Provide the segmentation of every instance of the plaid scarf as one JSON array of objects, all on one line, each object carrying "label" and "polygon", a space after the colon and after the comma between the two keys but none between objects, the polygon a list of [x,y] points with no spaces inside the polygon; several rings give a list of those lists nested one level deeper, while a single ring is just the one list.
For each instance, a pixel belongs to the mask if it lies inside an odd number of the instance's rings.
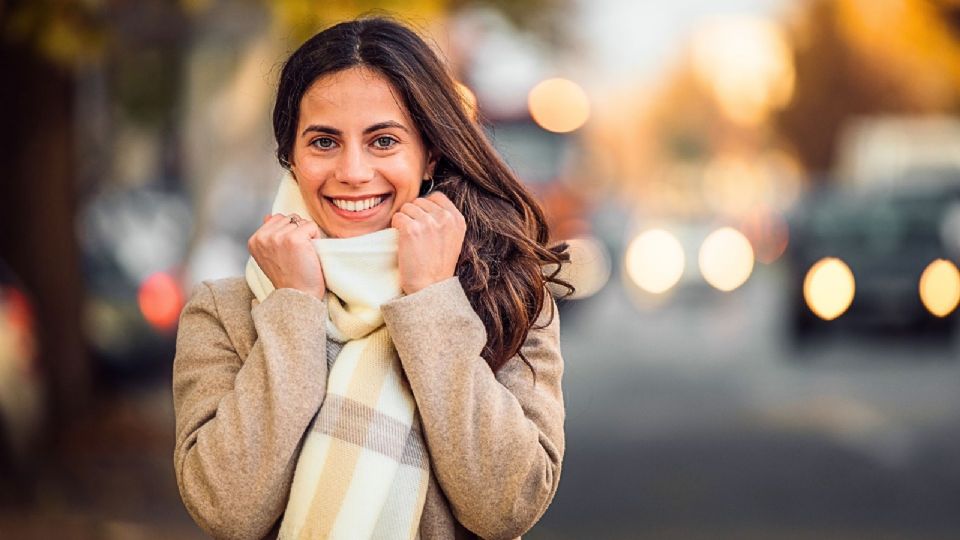
[{"label": "plaid scarf", "polygon": [[[429,462],[412,393],[380,312],[380,304],[401,295],[396,264],[397,230],[389,229],[349,239],[323,239],[313,241],[324,271],[329,319],[326,326],[329,338],[343,346],[328,373],[326,397],[309,428],[295,470],[290,495],[278,538],[283,539],[347,538],[416,538],[429,480]],[[274,288],[251,257],[247,266],[247,281],[260,301]],[[290,191],[289,176],[283,180],[273,212],[290,213],[290,205],[279,204]]]}]

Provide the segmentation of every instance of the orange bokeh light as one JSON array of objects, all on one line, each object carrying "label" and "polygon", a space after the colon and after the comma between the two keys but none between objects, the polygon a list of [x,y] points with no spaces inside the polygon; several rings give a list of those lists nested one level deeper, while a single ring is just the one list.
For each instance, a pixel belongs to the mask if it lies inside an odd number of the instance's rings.
[{"label": "orange bokeh light", "polygon": [[811,311],[821,318],[828,321],[835,319],[844,313],[851,305],[855,295],[855,278],[849,266],[839,258],[833,257],[826,257],[814,264],[807,273],[803,285],[803,293],[807,304]]},{"label": "orange bokeh light", "polygon": [[565,133],[574,131],[584,125],[590,116],[590,104],[589,99],[583,89],[575,82],[560,78],[546,79],[538,84],[528,94],[528,105],[530,113],[535,122],[546,130],[557,133]]},{"label": "orange bokeh light", "polygon": [[172,329],[177,323],[183,304],[183,294],[179,285],[169,274],[159,272],[151,275],[144,280],[138,291],[138,302],[141,312],[148,323],[158,331],[166,331]]},{"label": "orange bokeh light", "polygon": [[924,305],[935,317],[945,317],[955,310],[960,300],[960,272],[951,260],[937,259],[930,263],[922,273],[919,284],[919,294]]}]

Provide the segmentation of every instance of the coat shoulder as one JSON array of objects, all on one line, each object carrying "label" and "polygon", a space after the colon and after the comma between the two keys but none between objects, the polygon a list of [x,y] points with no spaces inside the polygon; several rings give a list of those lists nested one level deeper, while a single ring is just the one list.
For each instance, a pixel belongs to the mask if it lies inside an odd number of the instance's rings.
[{"label": "coat shoulder", "polygon": [[221,318],[231,318],[242,313],[249,313],[254,295],[243,277],[230,277],[212,280],[205,280],[194,288],[192,296],[197,297],[206,296],[208,301],[212,301]]},{"label": "coat shoulder", "polygon": [[256,337],[251,315],[252,303],[255,297],[243,277],[230,277],[214,280],[206,280],[195,286],[185,311],[191,311],[191,305],[213,316],[229,336],[237,351],[243,357],[252,342]]},{"label": "coat shoulder", "polygon": [[254,296],[247,283],[245,278],[241,276],[234,276],[225,278],[203,281],[203,284],[207,286],[216,299],[228,299],[245,300],[248,306]]}]

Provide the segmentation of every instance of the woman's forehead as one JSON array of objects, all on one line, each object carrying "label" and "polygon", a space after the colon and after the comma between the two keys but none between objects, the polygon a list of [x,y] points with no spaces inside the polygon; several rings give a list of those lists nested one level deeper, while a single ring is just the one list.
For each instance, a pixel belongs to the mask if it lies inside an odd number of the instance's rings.
[{"label": "woman's forehead", "polygon": [[373,117],[379,122],[387,120],[395,120],[407,125],[411,124],[409,115],[398,94],[387,78],[375,70],[359,67],[355,67],[318,77],[308,88],[301,101],[301,124],[306,117],[320,116],[332,119],[368,120]]}]

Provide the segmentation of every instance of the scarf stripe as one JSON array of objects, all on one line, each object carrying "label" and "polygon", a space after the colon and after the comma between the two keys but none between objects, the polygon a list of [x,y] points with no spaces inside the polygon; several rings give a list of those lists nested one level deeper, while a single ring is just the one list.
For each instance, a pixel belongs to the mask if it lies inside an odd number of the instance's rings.
[{"label": "scarf stripe", "polygon": [[[397,473],[400,468],[400,464],[384,455],[373,452],[362,452],[349,489],[343,498],[341,510],[338,514],[332,537],[337,538],[371,538],[378,519],[365,519],[371,508],[378,509],[377,516],[382,515],[393,483],[397,481]],[[391,478],[394,482],[383,482],[382,478]],[[395,534],[386,538],[396,538]]]},{"label": "scarf stripe", "polygon": [[[314,457],[310,460],[302,460],[298,461],[291,488],[291,493],[307,491],[310,487],[319,485],[319,479],[324,470],[333,439],[308,436],[301,451],[301,455],[307,454]],[[295,524],[304,524],[312,503],[312,499],[290,497],[283,519],[282,527],[291,529],[288,534],[293,538],[298,538],[302,532]],[[281,532],[281,537],[287,532]]]},{"label": "scarf stripe", "polygon": [[349,396],[369,407],[376,407],[384,388],[391,365],[391,358],[397,354],[391,351],[379,350],[378,341],[384,344],[389,344],[389,337],[386,333],[386,329],[382,328],[372,335],[359,341],[352,341],[346,345],[341,353],[341,357],[357,354],[356,366],[351,366],[353,376],[349,381],[346,392],[342,393],[328,388],[328,392]]},{"label": "scarf stripe", "polygon": [[415,514],[409,514],[396,504],[404,498],[399,493],[395,492],[388,498],[388,502],[378,521],[373,533],[372,538],[386,538],[401,537],[401,533],[405,533],[405,538],[417,538],[419,524],[426,496],[428,481],[428,471],[423,469],[417,469],[402,467],[398,474],[404,476],[403,481],[394,483],[394,490],[399,490],[399,486],[412,484],[419,485],[420,489],[417,495],[417,508],[421,509]]},{"label": "scarf stripe", "polygon": [[300,533],[295,536],[299,538],[331,538],[331,531],[337,517],[341,511],[341,507],[344,496],[353,481],[352,471],[357,468],[362,449],[354,445],[345,444],[335,439],[331,439],[331,443],[319,478],[316,485],[323,488],[314,490],[313,496],[307,516],[311,518],[306,520]]},{"label": "scarf stripe", "polygon": [[[313,430],[387,456],[403,464],[426,470],[428,469],[428,460],[423,443],[419,423],[411,427],[400,422],[388,415],[342,396],[330,395],[324,402],[324,406],[330,412],[314,424]],[[350,417],[353,421],[348,426],[340,422],[341,417]]]}]

